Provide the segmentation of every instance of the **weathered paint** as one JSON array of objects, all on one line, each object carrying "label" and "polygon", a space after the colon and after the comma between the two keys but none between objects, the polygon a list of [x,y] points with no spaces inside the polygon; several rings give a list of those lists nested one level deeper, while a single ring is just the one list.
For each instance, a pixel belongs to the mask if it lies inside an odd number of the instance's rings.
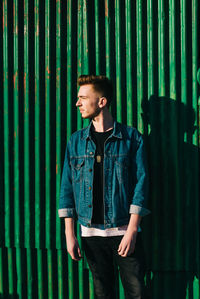
[{"label": "weathered paint", "polygon": [[14,154],[13,152],[14,161],[13,166],[14,164],[14,235],[15,245],[19,248],[21,241],[22,218],[20,216],[21,213],[19,187],[19,132],[18,128],[19,124],[19,80],[18,67],[19,69],[18,60],[18,45],[19,41],[18,30],[18,1],[14,0],[13,3],[13,49],[14,53],[13,60],[13,74],[14,72],[13,79],[13,98],[14,120]]},{"label": "weathered paint", "polygon": [[30,170],[30,156],[29,137],[30,139],[29,130],[30,125],[29,108],[29,59],[28,55],[29,51],[29,37],[28,33],[29,27],[28,28],[29,22],[29,17],[28,10],[29,6],[27,0],[24,3],[24,195],[25,199],[24,206],[24,215],[26,215],[24,219],[25,229],[25,247],[30,249],[31,245],[31,228],[30,230],[32,216],[30,201],[30,174],[29,176]]},{"label": "weathered paint", "polygon": [[[35,155],[38,159],[35,159],[35,169],[40,169],[41,160],[40,147],[40,111],[40,73],[39,50],[40,45],[39,34],[39,0],[35,0],[34,5],[35,8],[34,13],[34,21],[35,27],[34,38],[35,36],[34,44],[34,48],[35,56],[34,54],[35,64],[35,72],[34,77],[35,85],[34,83],[35,95],[35,119],[34,117],[35,125],[35,138],[34,147]],[[35,204],[34,212],[35,216],[35,232],[42,231],[41,222],[42,213],[41,212],[41,206],[40,208],[42,198],[41,197],[40,188],[41,172],[37,171],[34,176],[35,182],[35,198],[34,196]],[[35,247],[40,249],[41,245],[41,239],[40,234],[36,233],[33,239],[34,239]]]},{"label": "weathered paint", "polygon": [[[75,130],[87,125],[88,121],[83,121],[80,114],[75,107],[77,87],[76,80],[79,75],[88,73],[105,74],[113,80],[115,88],[116,102],[112,103],[111,110],[117,120],[135,126],[144,134],[149,160],[151,189],[149,206],[153,213],[143,221],[143,234],[148,267],[145,281],[152,298],[200,298],[199,281],[199,188],[198,176],[199,170],[198,150],[200,133],[199,128],[199,87],[197,79],[200,78],[199,63],[198,22],[200,6],[197,0],[141,1],[142,0],[89,1],[83,0],[62,2],[61,0],[40,2],[36,0],[29,7],[30,1],[13,1],[13,9],[8,9],[9,2],[2,0],[2,44],[3,48],[2,79],[3,111],[4,163],[0,170],[1,174],[0,187],[4,194],[3,208],[5,212],[1,214],[0,238],[0,298],[16,295],[20,298],[94,298],[94,291],[91,273],[84,258],[80,263],[76,263],[67,255],[63,224],[57,216],[61,174],[67,140]],[[117,289],[120,299],[125,298],[120,278],[116,277],[119,282]],[[24,52],[22,58],[19,54],[22,48]],[[77,239],[81,242],[79,231]],[[13,22],[9,22],[9,18],[13,18]]]},{"label": "weathered paint", "polygon": [[50,80],[51,76],[50,63],[50,21],[51,23],[50,14],[50,4],[49,0],[45,0],[45,65],[44,63],[45,71],[45,211],[46,215],[45,228],[45,238],[46,240],[45,245],[47,248],[51,248],[51,238],[52,240],[51,223],[52,212],[51,205],[51,167],[50,163],[51,159],[51,136],[50,131],[51,133],[51,118],[50,111],[52,103],[50,97],[51,93],[50,88]]}]

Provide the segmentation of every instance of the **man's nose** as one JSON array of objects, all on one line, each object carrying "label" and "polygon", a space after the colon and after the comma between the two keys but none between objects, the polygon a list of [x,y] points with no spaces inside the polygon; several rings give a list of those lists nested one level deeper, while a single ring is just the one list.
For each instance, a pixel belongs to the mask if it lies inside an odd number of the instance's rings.
[{"label": "man's nose", "polygon": [[76,103],[76,107],[80,106],[81,104],[80,99],[78,99]]}]

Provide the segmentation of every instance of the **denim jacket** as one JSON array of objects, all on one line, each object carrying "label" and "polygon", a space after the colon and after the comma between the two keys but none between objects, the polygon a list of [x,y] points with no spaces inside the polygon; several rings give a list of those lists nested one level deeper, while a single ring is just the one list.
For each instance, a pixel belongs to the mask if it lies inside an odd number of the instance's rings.
[{"label": "denim jacket", "polygon": [[[144,147],[142,136],[135,128],[124,125],[114,121],[113,133],[107,139],[104,146],[104,164],[103,168],[104,178],[104,228],[116,227],[128,224],[131,213],[137,214],[144,216],[151,213],[146,207],[148,192],[148,179]],[[77,218],[80,224],[90,227],[91,223],[93,207],[93,174],[95,154],[96,147],[91,138],[91,122],[89,126],[73,133],[67,145],[61,182],[59,208],[58,212],[60,217],[68,217]]]}]

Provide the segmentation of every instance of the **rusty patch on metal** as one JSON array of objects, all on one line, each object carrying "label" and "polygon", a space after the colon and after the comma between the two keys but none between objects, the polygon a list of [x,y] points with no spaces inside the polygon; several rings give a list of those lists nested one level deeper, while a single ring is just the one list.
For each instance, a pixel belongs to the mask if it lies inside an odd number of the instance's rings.
[{"label": "rusty patch on metal", "polygon": [[81,2],[78,7],[78,11],[80,14],[81,8]]},{"label": "rusty patch on metal", "polygon": [[[17,72],[13,75],[14,89],[16,88],[16,81],[18,72],[16,71]],[[18,89],[18,86],[17,87]]]},{"label": "rusty patch on metal", "polygon": [[26,71],[24,74],[24,90],[26,90]]},{"label": "rusty patch on metal", "polygon": [[39,19],[37,20],[36,31],[36,36],[39,36]]},{"label": "rusty patch on metal", "polygon": [[109,2],[105,1],[105,16],[108,17],[108,3]]},{"label": "rusty patch on metal", "polygon": [[47,65],[46,69],[48,74],[50,74],[51,73]]},{"label": "rusty patch on metal", "polygon": [[71,25],[71,17],[69,13],[68,18],[68,24]]}]

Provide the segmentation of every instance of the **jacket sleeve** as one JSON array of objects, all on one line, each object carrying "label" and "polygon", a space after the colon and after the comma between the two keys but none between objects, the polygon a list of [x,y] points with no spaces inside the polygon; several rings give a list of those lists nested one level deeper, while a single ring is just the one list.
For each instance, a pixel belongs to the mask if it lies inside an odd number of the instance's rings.
[{"label": "jacket sleeve", "polygon": [[151,213],[150,212],[146,207],[147,206],[148,192],[148,175],[146,158],[143,139],[141,134],[139,134],[137,142],[137,146],[136,150],[135,155],[133,158],[133,166],[135,170],[136,168],[135,175],[135,186],[132,201],[131,203],[129,212],[134,214],[138,214],[142,216],[145,216]]},{"label": "jacket sleeve", "polygon": [[60,192],[59,205],[58,213],[61,218],[65,217],[70,218],[75,218],[76,216],[74,198],[73,193],[72,182],[72,178],[70,162],[70,141],[69,141],[66,148],[64,163],[62,175]]}]

